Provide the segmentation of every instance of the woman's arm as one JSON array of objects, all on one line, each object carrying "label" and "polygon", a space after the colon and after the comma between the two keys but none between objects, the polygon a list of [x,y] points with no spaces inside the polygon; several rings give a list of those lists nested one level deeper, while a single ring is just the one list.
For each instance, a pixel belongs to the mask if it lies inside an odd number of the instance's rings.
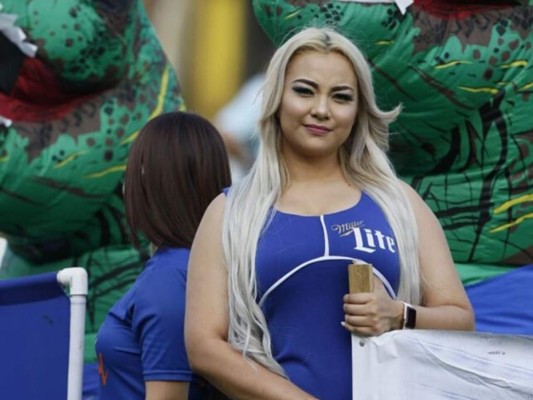
[{"label": "woman's arm", "polygon": [[[443,230],[434,214],[416,192],[408,184],[403,184],[415,215],[418,228],[419,244],[419,255],[422,296],[421,306],[414,306],[417,312],[415,329],[474,330],[474,316],[472,308],[454,265],[451,255]],[[399,301],[390,299],[381,282],[376,277],[374,291],[370,293],[347,294],[344,298],[344,307],[345,315],[344,326],[351,332],[362,335],[377,335],[392,330],[402,328],[403,310],[403,304]]]},{"label": "woman's arm", "polygon": [[417,307],[416,328],[426,329],[472,330],[475,328],[475,323],[473,310],[457,272],[442,228],[437,218],[426,204],[413,188],[406,184],[405,188],[417,219],[419,235],[419,255],[422,290],[422,306]]},{"label": "woman's arm", "polygon": [[227,341],[228,321],[228,306],[227,273],[224,261],[221,240],[223,212],[226,196],[220,195],[213,202],[206,211],[198,230],[192,248],[189,265],[187,291],[185,332],[187,352],[192,369],[207,379],[226,394],[235,399],[270,399],[274,400],[291,399],[315,399],[310,395],[304,392],[286,379],[249,360],[244,359],[241,353],[232,348]]},{"label": "woman's arm", "polygon": [[145,381],[146,395],[145,400],[187,400],[188,395],[189,382],[165,381]]}]

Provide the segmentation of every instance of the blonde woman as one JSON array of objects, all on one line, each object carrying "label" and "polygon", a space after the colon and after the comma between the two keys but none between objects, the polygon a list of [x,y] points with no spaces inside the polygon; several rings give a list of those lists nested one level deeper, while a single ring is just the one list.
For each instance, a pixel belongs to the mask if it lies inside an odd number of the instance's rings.
[{"label": "blonde woman", "polygon": [[[258,158],[247,176],[213,201],[205,214],[192,247],[187,293],[186,344],[192,368],[234,399],[352,399],[350,334],[377,335],[391,330],[407,328],[471,330],[474,324],[472,309],[456,271],[442,230],[436,218],[414,190],[397,178],[386,155],[388,147],[388,126],[401,110],[382,111],[376,105],[369,66],[356,46],[343,36],[330,29],[307,28],[291,37],[275,53],[268,68],[264,85]],[[348,294],[347,265],[356,258],[374,265],[375,288],[372,293]]]}]

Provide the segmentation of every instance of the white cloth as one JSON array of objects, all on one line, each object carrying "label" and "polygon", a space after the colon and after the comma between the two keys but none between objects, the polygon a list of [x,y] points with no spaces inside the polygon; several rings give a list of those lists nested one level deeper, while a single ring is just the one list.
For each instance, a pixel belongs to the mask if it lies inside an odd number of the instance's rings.
[{"label": "white cloth", "polygon": [[520,400],[533,398],[533,336],[519,336],[469,332],[422,330],[402,330],[387,333],[377,337],[365,338],[352,335],[353,400],[368,400],[391,399],[399,400],[428,399],[434,400],[447,399]]}]

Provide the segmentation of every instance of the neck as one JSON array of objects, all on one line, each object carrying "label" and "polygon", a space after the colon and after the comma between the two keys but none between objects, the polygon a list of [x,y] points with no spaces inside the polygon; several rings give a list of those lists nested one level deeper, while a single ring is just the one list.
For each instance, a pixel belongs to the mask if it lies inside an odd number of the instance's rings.
[{"label": "neck", "polygon": [[329,180],[336,180],[343,177],[341,166],[336,156],[328,159],[315,159],[309,160],[297,159],[285,160],[285,164],[287,169],[289,181],[292,183],[308,183],[318,181],[323,182]]}]

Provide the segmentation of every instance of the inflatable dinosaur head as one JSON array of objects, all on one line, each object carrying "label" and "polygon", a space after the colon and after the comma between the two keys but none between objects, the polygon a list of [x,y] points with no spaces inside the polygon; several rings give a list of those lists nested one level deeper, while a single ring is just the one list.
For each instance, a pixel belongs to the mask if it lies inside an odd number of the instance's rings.
[{"label": "inflatable dinosaur head", "polygon": [[132,0],[116,2],[100,0],[89,1],[67,0],[56,2],[44,0],[1,0],[0,11],[0,234],[8,239],[9,249],[1,273],[8,276],[40,272],[75,265],[87,267],[90,277],[88,330],[95,330],[109,308],[135,278],[142,264],[143,255],[131,247],[125,224],[121,190],[123,173],[130,144],[141,127],[151,118],[159,113],[182,108],[183,104],[175,75],[146,16],[141,2]]}]

